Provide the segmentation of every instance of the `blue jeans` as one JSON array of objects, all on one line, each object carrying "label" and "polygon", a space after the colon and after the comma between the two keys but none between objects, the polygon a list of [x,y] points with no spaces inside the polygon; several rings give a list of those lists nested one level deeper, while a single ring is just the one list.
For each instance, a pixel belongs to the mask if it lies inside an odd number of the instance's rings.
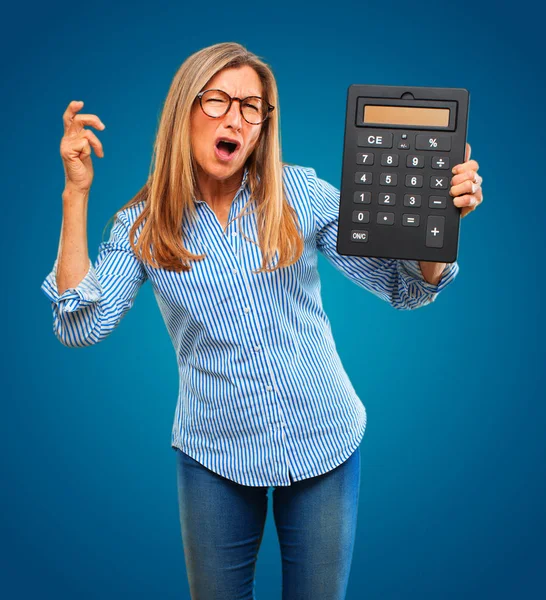
[{"label": "blue jeans", "polygon": [[[268,487],[244,486],[214,473],[176,448],[179,513],[186,568],[192,600],[254,600],[256,561],[263,534],[268,504]],[[282,559],[282,600],[341,600],[345,598],[354,546],[360,481],[360,451],[359,446],[348,459],[330,472],[283,486],[273,487],[273,510]]]}]

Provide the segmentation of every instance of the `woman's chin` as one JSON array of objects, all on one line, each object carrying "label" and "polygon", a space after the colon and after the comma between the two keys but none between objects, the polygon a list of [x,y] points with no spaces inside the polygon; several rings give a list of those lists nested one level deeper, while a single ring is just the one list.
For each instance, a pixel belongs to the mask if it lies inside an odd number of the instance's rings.
[{"label": "woman's chin", "polygon": [[225,179],[231,176],[239,170],[238,164],[221,162],[214,160],[209,162],[205,166],[201,165],[201,170],[207,175],[219,179]]}]

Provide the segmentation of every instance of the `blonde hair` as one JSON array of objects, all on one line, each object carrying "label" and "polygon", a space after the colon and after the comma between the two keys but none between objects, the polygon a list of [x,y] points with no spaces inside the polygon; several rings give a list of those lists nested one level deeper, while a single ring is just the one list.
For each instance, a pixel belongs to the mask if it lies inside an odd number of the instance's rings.
[{"label": "blonde hair", "polygon": [[[170,86],[160,118],[147,182],[132,199],[116,213],[145,200],[145,206],[133,224],[129,233],[131,247],[142,261],[150,265],[178,272],[190,270],[190,260],[203,260],[207,254],[193,254],[184,247],[182,233],[183,218],[186,213],[193,219],[197,215],[194,199],[198,194],[190,136],[190,124],[191,110],[197,94],[216,73],[223,69],[247,65],[253,68],[260,78],[263,90],[262,97],[275,107],[263,124],[256,147],[247,160],[249,187],[257,208],[249,213],[250,199],[234,220],[246,215],[256,212],[258,242],[248,240],[259,245],[262,255],[261,268],[254,273],[269,272],[296,263],[303,251],[303,239],[296,212],[286,199],[282,180],[283,163],[281,157],[278,90],[271,68],[258,57],[239,44],[228,42],[209,46],[189,56],[178,69]],[[279,260],[272,267],[268,266],[277,250]],[[134,240],[137,229],[144,223],[136,244]]]}]

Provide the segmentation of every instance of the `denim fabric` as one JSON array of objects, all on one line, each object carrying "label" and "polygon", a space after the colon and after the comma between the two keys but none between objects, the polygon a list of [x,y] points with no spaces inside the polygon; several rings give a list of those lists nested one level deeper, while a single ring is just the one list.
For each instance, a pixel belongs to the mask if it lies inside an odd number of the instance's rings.
[{"label": "denim fabric", "polygon": [[[176,450],[177,480],[181,531],[189,586],[192,600],[255,600],[255,570],[258,552],[262,539],[268,506],[268,487],[242,485],[215,473],[181,451]],[[282,600],[340,600],[345,599],[355,539],[360,479],[360,447],[347,460],[332,470],[320,475],[293,482],[287,486],[274,486],[272,492],[274,517],[282,558]]]}]

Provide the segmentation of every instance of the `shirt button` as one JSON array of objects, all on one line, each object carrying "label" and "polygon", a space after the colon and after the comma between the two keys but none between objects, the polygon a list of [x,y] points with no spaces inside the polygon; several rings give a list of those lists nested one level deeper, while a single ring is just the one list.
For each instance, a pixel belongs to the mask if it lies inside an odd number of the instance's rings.
[{"label": "shirt button", "polygon": [[251,310],[250,309],[249,307],[244,307],[244,312],[247,313]]},{"label": "shirt button", "polygon": [[254,349],[257,353],[260,349],[260,346],[258,345],[257,344],[254,348]]},{"label": "shirt button", "polygon": [[232,236],[237,236],[237,231],[233,231],[232,234]]},{"label": "shirt button", "polygon": [[271,385],[267,385],[266,388],[269,392],[270,391],[272,390],[272,386]]},{"label": "shirt button", "polygon": [[234,273],[232,274],[237,274],[237,272],[238,272],[236,268],[233,268],[232,272]]}]

